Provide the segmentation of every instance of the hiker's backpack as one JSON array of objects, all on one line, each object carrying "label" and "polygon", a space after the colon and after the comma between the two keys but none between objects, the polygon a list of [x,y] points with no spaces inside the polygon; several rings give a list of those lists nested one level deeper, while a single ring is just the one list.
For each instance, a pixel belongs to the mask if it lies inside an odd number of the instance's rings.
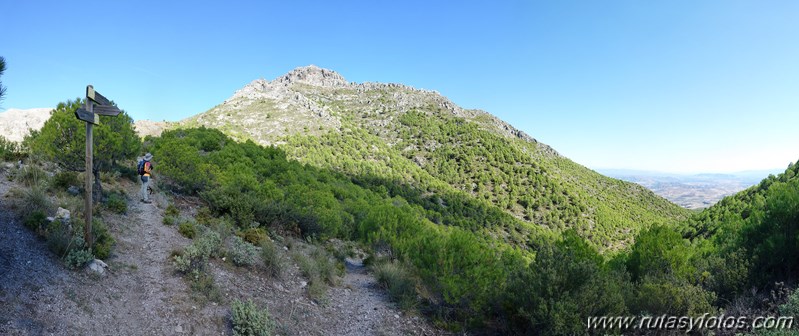
[{"label": "hiker's backpack", "polygon": [[138,175],[143,176],[145,173],[145,161],[143,160],[138,161],[137,170]]}]

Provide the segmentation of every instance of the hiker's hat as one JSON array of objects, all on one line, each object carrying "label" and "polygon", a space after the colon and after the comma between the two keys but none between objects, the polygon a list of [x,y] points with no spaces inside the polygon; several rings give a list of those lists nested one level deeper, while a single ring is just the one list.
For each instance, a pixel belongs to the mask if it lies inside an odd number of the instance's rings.
[{"label": "hiker's hat", "polygon": [[153,157],[151,153],[147,153],[144,157],[145,162],[146,161],[150,161],[152,158]]}]

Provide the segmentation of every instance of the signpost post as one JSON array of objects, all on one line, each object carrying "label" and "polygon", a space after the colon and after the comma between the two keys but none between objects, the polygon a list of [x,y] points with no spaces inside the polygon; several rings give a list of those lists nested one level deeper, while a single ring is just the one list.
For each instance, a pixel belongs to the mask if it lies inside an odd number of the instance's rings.
[{"label": "signpost post", "polygon": [[92,219],[93,213],[92,198],[93,194],[92,190],[93,168],[93,125],[99,125],[99,115],[115,116],[122,112],[106,98],[94,90],[93,85],[88,85],[86,89],[86,97],[84,107],[78,108],[75,113],[77,119],[81,120],[86,122],[86,151],[85,158],[86,164],[85,191],[85,216],[86,222],[84,228],[84,238],[86,243],[89,248],[93,247],[92,226]]}]

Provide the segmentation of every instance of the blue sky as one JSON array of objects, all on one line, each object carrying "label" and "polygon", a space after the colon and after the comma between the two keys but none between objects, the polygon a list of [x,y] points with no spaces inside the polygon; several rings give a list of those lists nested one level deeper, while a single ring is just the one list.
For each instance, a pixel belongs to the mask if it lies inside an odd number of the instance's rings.
[{"label": "blue sky", "polygon": [[6,58],[8,68],[1,80],[8,89],[2,108],[53,107],[60,101],[81,96],[87,83],[115,101],[135,119],[177,120],[205,111],[229,97],[234,91],[257,78],[273,79],[296,67],[312,64],[337,71],[350,81],[394,82],[438,91],[463,107],[483,109],[502,118],[579,163],[592,168],[621,168],[684,172],[718,172],[780,168],[799,158],[799,19],[799,1],[566,1],[396,1],[308,1],[254,2],[222,1],[130,2],[2,1],[0,55]]}]

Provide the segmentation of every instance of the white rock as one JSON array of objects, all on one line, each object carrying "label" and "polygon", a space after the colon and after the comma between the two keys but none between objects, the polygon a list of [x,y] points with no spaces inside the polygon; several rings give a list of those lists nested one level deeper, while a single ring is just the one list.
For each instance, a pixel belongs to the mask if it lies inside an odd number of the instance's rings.
[{"label": "white rock", "polygon": [[103,261],[98,259],[94,259],[93,262],[94,263],[98,264],[100,267],[104,268],[108,268],[108,265],[104,262]]},{"label": "white rock", "polygon": [[98,274],[104,274],[105,269],[107,265],[101,261],[97,259],[94,259],[89,265],[89,269],[94,272]]},{"label": "white rock", "polygon": [[178,333],[183,333],[183,327],[181,325],[177,325],[175,328],[175,332]]},{"label": "white rock", "polygon": [[301,288],[303,288],[307,286],[307,282],[305,281],[301,281],[300,284]]},{"label": "white rock", "polygon": [[59,207],[57,210],[55,217],[56,218],[58,219],[62,219],[64,221],[69,221],[71,215],[69,210]]}]

